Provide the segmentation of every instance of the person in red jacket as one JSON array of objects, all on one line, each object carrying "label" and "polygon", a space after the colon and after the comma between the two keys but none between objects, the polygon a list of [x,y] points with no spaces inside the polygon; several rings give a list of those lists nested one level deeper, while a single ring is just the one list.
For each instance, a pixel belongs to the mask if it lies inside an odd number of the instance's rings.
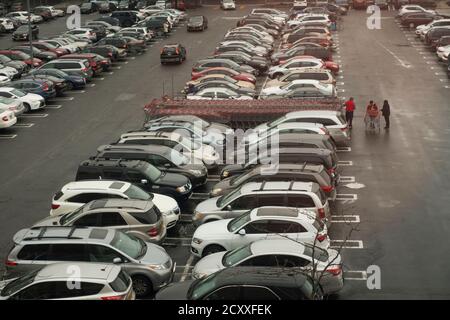
[{"label": "person in red jacket", "polygon": [[353,116],[355,109],[356,105],[355,107],[354,98],[352,97],[351,96],[349,100],[345,102],[346,114],[346,121],[348,122],[349,128],[352,128],[352,124]]}]

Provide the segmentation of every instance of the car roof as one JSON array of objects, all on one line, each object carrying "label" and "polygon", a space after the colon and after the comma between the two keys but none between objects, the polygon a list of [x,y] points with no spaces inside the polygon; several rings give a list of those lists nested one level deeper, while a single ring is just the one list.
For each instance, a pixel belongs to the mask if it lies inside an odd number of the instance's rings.
[{"label": "car roof", "polygon": [[250,245],[251,251],[254,255],[259,255],[272,253],[294,255],[303,254],[305,248],[305,244],[289,239],[265,239],[259,240],[254,242]]},{"label": "car roof", "polygon": [[132,185],[128,182],[109,180],[84,180],[80,181],[76,181],[65,184],[61,190],[63,193],[71,191],[81,191],[102,190],[112,190],[124,192],[126,190]]},{"label": "car roof", "polygon": [[116,208],[138,210],[145,211],[152,207],[153,205],[151,201],[140,200],[132,199],[100,199],[89,202],[89,205],[86,206],[86,210],[92,210],[108,208]]},{"label": "car roof", "polygon": [[[110,282],[114,280],[117,276],[121,269],[119,266],[110,264],[102,264],[82,262],[77,262],[76,265],[80,272],[79,275],[81,281],[88,279],[103,280]],[[70,279],[71,275],[66,271],[70,270],[69,268],[74,266],[74,262],[68,262],[64,263],[56,263],[44,266],[35,276],[35,281],[39,281],[63,279]]]},{"label": "car roof", "polygon": [[317,183],[309,182],[285,181],[270,181],[266,182],[251,182],[246,184],[241,187],[241,193],[244,194],[252,193],[258,191],[304,191],[309,192],[314,189],[314,185],[318,186]]},{"label": "car roof", "polygon": [[278,137],[279,142],[280,141],[293,141],[301,143],[303,142],[320,141],[327,140],[331,139],[330,136],[321,134],[315,134],[287,133],[280,133]]},{"label": "car roof", "polygon": [[280,129],[289,128],[302,127],[307,128],[322,128],[324,127],[323,124],[318,123],[302,122],[285,122],[280,124],[273,128],[276,128]]},{"label": "car roof", "polygon": [[80,163],[79,168],[79,169],[83,167],[113,167],[117,168],[120,167],[133,168],[137,168],[147,164],[146,162],[138,160],[134,160],[118,159],[108,160],[100,158],[95,158],[97,159],[92,159],[86,160]]},{"label": "car roof", "polygon": [[265,218],[281,218],[292,219],[290,218],[306,220],[312,224],[316,219],[315,213],[305,209],[277,206],[264,206],[266,207],[261,207],[253,209],[250,214],[253,219],[260,218],[264,219]]},{"label": "car roof", "polygon": [[72,226],[74,227],[52,226],[45,226],[43,227],[34,227],[20,230],[14,235],[13,240],[16,244],[25,242],[26,243],[30,242],[35,243],[38,241],[55,241],[59,240],[64,241],[92,241],[106,243],[110,243],[116,233],[116,230],[112,229],[89,227],[80,227]]},{"label": "car roof", "polygon": [[[308,172],[314,173],[318,173],[324,170],[324,166],[319,164],[313,164],[305,162],[306,163],[301,164],[297,164],[281,163],[277,165],[277,173],[284,172],[292,172],[292,174]],[[261,165],[257,166],[250,171],[254,172],[258,172],[268,168],[271,168],[271,165]]]},{"label": "car roof", "polygon": [[318,110],[310,111],[312,110],[309,110],[305,111],[295,111],[287,113],[286,116],[287,118],[292,117],[297,117],[301,116],[308,117],[322,117],[324,118],[332,116],[333,117],[337,116],[341,113],[339,111],[329,110]]}]

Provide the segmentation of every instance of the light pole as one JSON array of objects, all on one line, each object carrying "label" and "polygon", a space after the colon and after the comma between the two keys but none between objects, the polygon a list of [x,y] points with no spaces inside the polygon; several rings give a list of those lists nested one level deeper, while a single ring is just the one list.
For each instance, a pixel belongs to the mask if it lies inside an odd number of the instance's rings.
[{"label": "light pole", "polygon": [[33,64],[34,57],[33,55],[32,36],[31,18],[31,13],[30,0],[27,0],[28,18],[28,34],[30,50],[31,62],[32,66]]}]

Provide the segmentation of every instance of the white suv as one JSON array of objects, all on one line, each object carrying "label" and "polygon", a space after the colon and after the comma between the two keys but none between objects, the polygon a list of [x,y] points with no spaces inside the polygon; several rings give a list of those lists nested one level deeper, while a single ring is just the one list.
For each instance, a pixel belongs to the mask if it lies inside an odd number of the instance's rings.
[{"label": "white suv", "polygon": [[155,204],[162,214],[164,223],[167,229],[174,227],[179,218],[180,209],[176,201],[170,197],[163,195],[146,192],[140,188],[132,184],[127,182],[107,180],[85,180],[83,181],[71,182],[67,184],[59,191],[55,194],[52,200],[50,215],[55,216],[67,213],[79,208],[90,201],[101,199],[125,199],[150,200]]},{"label": "white suv", "polygon": [[232,250],[258,240],[288,238],[298,241],[312,244],[324,249],[328,249],[330,245],[330,240],[327,233],[327,228],[325,224],[319,220],[309,211],[295,208],[277,207],[262,207],[251,210],[240,216],[235,218],[212,222],[197,228],[193,236],[191,244],[191,252],[198,257],[202,257],[216,252]]},{"label": "white suv", "polygon": [[331,214],[327,197],[317,183],[309,182],[279,181],[271,181],[269,182],[254,182],[248,183],[224,196],[211,198],[200,203],[196,207],[194,212],[193,221],[196,225],[212,221],[233,218],[237,217],[251,209],[258,207],[269,206],[282,206],[305,209],[316,213],[317,218],[324,219],[328,219]]}]

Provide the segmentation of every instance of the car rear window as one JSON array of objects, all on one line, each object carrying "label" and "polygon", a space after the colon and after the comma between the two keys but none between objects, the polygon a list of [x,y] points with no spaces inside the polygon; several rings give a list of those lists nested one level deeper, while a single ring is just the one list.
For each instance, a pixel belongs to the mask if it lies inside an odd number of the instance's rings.
[{"label": "car rear window", "polygon": [[329,79],[328,74],[324,73],[305,73],[301,75],[300,79],[309,79],[325,81]]},{"label": "car rear window", "polygon": [[165,47],[163,50],[164,53],[175,53],[176,51],[176,47]]},{"label": "car rear window", "polygon": [[151,209],[146,212],[138,212],[130,213],[133,217],[141,223],[144,224],[154,224],[158,222],[161,218],[161,213],[157,207],[155,206],[154,205]]},{"label": "car rear window", "polygon": [[123,271],[121,271],[118,275],[116,279],[110,283],[111,288],[116,292],[125,292],[128,288],[130,285],[130,281],[131,283],[130,277]]},{"label": "car rear window", "polygon": [[60,191],[56,193],[55,194],[53,198],[53,200],[57,200],[61,198],[64,194],[64,193]]}]

